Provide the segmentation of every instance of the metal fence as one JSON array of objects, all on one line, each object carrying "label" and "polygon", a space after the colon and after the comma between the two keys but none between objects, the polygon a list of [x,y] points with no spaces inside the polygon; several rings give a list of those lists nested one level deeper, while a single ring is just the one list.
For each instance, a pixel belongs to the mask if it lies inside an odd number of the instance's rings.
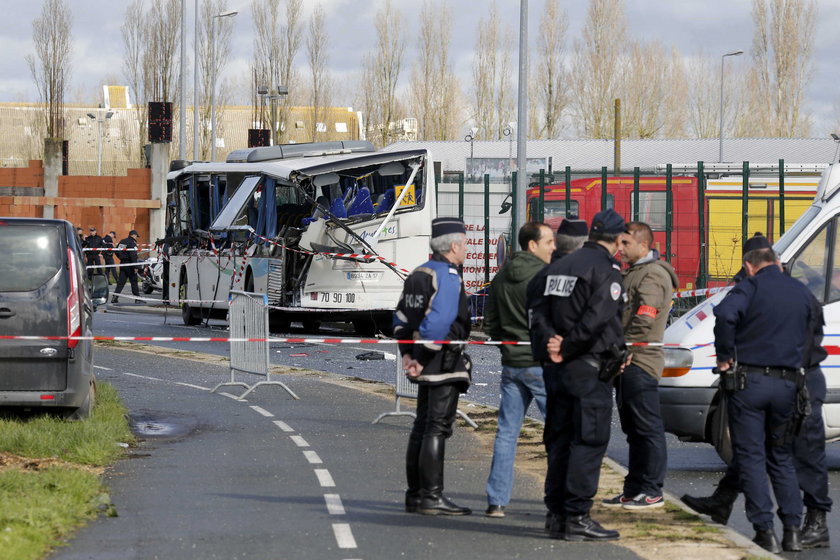
[{"label": "metal fence", "polygon": [[[395,392],[396,396],[395,401],[395,410],[382,413],[371,423],[375,424],[389,416],[408,416],[416,419],[416,415],[414,412],[401,410],[400,399],[404,398],[417,399],[419,387],[416,383],[412,383],[406,376],[402,366],[402,360],[398,349],[395,364]],[[458,409],[457,414],[472,428],[477,429],[478,425],[464,412]]]},{"label": "metal fence", "polygon": [[[219,384],[212,389],[212,393],[224,386],[242,386],[247,390],[239,397],[240,401],[257,388],[264,385],[279,385],[295,399],[300,399],[293,391],[282,382],[271,379],[269,352],[269,320],[268,299],[266,295],[232,290],[229,297],[230,361],[230,380]],[[249,385],[242,381],[236,381],[235,375],[237,371],[257,375],[265,376],[266,380]]]},{"label": "metal fence", "polygon": [[[516,205],[525,199],[527,219],[542,221],[555,228],[563,219],[575,217],[589,221],[600,209],[613,208],[629,221],[643,221],[650,225],[654,233],[654,247],[675,269],[680,280],[680,291],[726,285],[741,266],[741,248],[745,240],[756,232],[764,233],[773,243],[780,238],[813,201],[824,164],[792,165],[780,160],[774,164],[736,163],[665,164],[642,172],[639,167],[616,172],[607,168],[580,170],[564,167],[542,170],[530,176],[527,195],[514,196],[516,177],[484,175],[480,184],[477,176],[445,171],[437,184],[438,214],[462,217],[467,225],[469,249],[463,276],[469,292],[476,293],[495,276],[501,258],[516,249]],[[481,315],[480,301],[475,297],[474,315]]]}]

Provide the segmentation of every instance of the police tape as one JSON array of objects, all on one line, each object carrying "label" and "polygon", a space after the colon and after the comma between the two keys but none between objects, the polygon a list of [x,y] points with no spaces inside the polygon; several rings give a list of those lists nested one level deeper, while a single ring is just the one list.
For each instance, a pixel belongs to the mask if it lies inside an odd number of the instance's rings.
[{"label": "police tape", "polygon": [[[531,346],[530,341],[458,340],[423,340],[405,339],[347,338],[280,337],[186,337],[126,336],[36,336],[14,335],[0,335],[0,340],[25,340],[29,341],[44,340],[73,341],[127,341],[150,342],[253,342],[286,343],[337,344],[387,344],[391,345],[416,344],[486,346]],[[673,343],[655,343],[633,342],[626,346],[652,346],[674,348],[687,348],[694,349],[712,345],[712,342],[689,346]]]},{"label": "police tape", "polygon": [[712,295],[720,292],[727,289],[728,285],[723,287],[708,288],[692,290],[676,292],[673,296],[675,299],[700,296],[707,295]]},{"label": "police tape", "polygon": [[352,253],[342,253],[318,252],[297,248],[292,248],[276,242],[257,234],[251,228],[251,235],[269,244],[302,254],[318,255],[341,259],[347,259],[363,261],[379,261],[397,270],[409,275],[411,271],[400,267],[395,263],[390,261],[379,255],[374,254]]},{"label": "police tape", "polygon": [[110,268],[127,267],[138,266],[153,265],[157,264],[157,261],[141,261],[136,263],[123,263],[110,265],[102,264],[93,265],[89,265],[85,267],[87,270],[101,268]]}]

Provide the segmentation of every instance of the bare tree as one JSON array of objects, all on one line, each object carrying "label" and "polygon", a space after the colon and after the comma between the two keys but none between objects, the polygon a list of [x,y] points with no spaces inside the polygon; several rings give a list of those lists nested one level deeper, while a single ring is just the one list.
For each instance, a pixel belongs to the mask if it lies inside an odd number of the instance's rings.
[{"label": "bare tree", "polygon": [[[299,95],[298,81],[294,66],[294,62],[302,43],[302,0],[286,0],[283,22],[280,15],[281,0],[252,0],[252,9],[255,27],[253,72],[254,76],[252,95],[257,98],[260,88],[274,90],[280,86],[287,86],[289,94],[280,99],[274,98],[275,104],[278,100],[276,114],[270,118],[274,143],[282,143],[286,131],[285,124],[294,98]],[[265,116],[261,115],[260,121],[265,121]]]},{"label": "bare tree", "polygon": [[513,34],[510,25],[505,25],[499,46],[499,59],[497,76],[495,110],[495,120],[493,130],[493,136],[497,139],[502,139],[504,130],[508,123],[515,120],[516,116],[515,106],[516,102],[516,89],[512,82],[513,67],[511,59],[513,44]]},{"label": "bare tree", "polygon": [[[199,46],[198,50],[199,66],[201,73],[199,99],[199,122],[203,124],[199,134],[200,158],[204,160],[210,160],[212,132],[211,128],[212,98],[213,89],[220,80],[220,75],[229,57],[233,26],[232,17],[215,17],[226,10],[227,0],[203,0],[200,8],[199,21]],[[216,105],[217,109],[216,126],[216,138],[223,138],[223,119],[224,107],[229,100],[228,89],[217,87]]]},{"label": "bare tree", "polygon": [[622,107],[622,123],[625,137],[647,139],[658,137],[665,125],[666,117],[664,108],[670,90],[668,60],[661,44],[657,42],[645,44],[636,42],[629,49],[627,70],[624,74],[625,78],[621,91]]},{"label": "bare tree", "polygon": [[[701,51],[688,65],[686,72],[687,95],[688,105],[687,127],[690,135],[697,138],[714,138],[720,136],[720,114],[721,108],[720,91],[721,87],[720,60]],[[738,124],[735,117],[742,113],[739,100],[745,96],[746,87],[731,63],[724,68],[723,88],[724,134],[728,136],[741,136],[736,131]]]},{"label": "bare tree", "polygon": [[328,41],[325,25],[325,13],[323,7],[320,3],[315,6],[308,28],[309,32],[306,45],[310,71],[310,105],[312,109],[312,119],[310,131],[312,142],[316,141],[321,133],[318,129],[319,123],[326,123],[326,112],[331,102],[332,82],[328,67],[327,45]]},{"label": "bare tree", "polygon": [[72,15],[66,0],[45,0],[39,17],[33,21],[33,42],[35,46],[35,55],[27,55],[26,60],[36,84],[41,102],[46,105],[46,133],[48,138],[64,138],[64,95],[68,84],[72,46]]},{"label": "bare tree", "polygon": [[[176,51],[180,41],[180,31],[181,13],[179,0],[155,0],[151,4],[146,0],[133,0],[126,10],[124,22],[121,28],[124,49],[123,62],[123,72],[131,93],[135,101],[134,106],[140,133],[136,153],[142,153],[141,147],[147,142],[148,128],[147,102],[152,101],[172,101],[178,97],[179,87],[177,77],[179,69],[179,58]],[[135,149],[130,149],[128,153],[135,153]]]},{"label": "bare tree", "polygon": [[478,129],[475,139],[488,139],[492,137],[491,131],[495,122],[495,89],[497,69],[497,49],[499,29],[499,22],[497,6],[494,0],[486,19],[479,20],[473,67],[473,96],[472,119],[474,124]]},{"label": "bare tree", "polygon": [[685,61],[681,54],[676,47],[672,47],[667,79],[669,86],[666,90],[667,94],[663,105],[664,117],[663,135],[667,138],[684,138],[686,134],[686,127],[688,116],[688,107],[686,103],[689,93],[686,78]]},{"label": "bare tree", "polygon": [[565,12],[559,8],[559,0],[547,0],[541,16],[537,41],[537,72],[528,74],[533,78],[529,81],[535,85],[537,102],[532,113],[540,120],[536,138],[551,139],[556,138],[562,130],[562,115],[569,101],[566,91],[565,52],[565,39],[568,25]]},{"label": "bare tree", "polygon": [[810,126],[810,116],[803,113],[804,95],[813,72],[813,52],[817,14],[816,0],[753,0],[754,35],[752,56],[755,74],[755,90],[751,91],[757,105],[763,108],[764,122],[754,123],[762,128],[753,132],[774,136],[789,137],[808,134]]},{"label": "bare tree", "polygon": [[377,13],[375,19],[375,26],[377,37],[377,48],[373,56],[374,90],[375,110],[371,117],[375,115],[379,133],[379,145],[387,145],[391,139],[391,128],[395,123],[399,112],[398,101],[396,91],[401,70],[405,46],[403,38],[404,30],[404,23],[401,12],[394,9],[391,0],[384,0],[383,6]]},{"label": "bare tree", "polygon": [[575,42],[572,70],[572,75],[576,78],[567,82],[574,101],[573,107],[580,135],[591,138],[609,138],[612,134],[612,117],[614,100],[618,96],[623,51],[626,47],[626,23],[623,11],[622,0],[591,0],[581,39]]},{"label": "bare tree", "polygon": [[421,12],[418,39],[419,58],[412,67],[410,84],[411,98],[411,115],[418,117],[418,139],[437,140],[449,139],[457,134],[459,98],[459,86],[449,60],[449,50],[452,32],[451,12],[444,1],[438,7],[430,0],[425,0]]}]

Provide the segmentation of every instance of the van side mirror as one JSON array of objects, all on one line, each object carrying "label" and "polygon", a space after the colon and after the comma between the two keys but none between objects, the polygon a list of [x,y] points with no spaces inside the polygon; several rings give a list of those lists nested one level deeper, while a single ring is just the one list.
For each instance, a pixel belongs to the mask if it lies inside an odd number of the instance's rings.
[{"label": "van side mirror", "polygon": [[107,279],[107,277],[102,274],[95,274],[92,276],[91,291],[91,297],[93,306],[102,305],[106,304],[108,300],[109,290],[109,285]]}]

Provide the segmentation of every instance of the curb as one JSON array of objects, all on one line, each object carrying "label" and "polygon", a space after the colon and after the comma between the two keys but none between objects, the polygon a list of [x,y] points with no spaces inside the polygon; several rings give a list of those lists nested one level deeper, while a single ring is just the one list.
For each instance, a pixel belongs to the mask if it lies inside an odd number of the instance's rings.
[{"label": "curb", "polygon": [[[726,525],[721,525],[711,521],[710,517],[699,513],[689,507],[673,494],[668,491],[663,489],[663,495],[667,500],[675,505],[685,512],[699,516],[708,525],[712,525],[720,528],[727,538],[751,555],[758,558],[769,558],[775,560],[785,560],[784,557],[772,553],[759,546],[747,537]],[[626,468],[610,457],[605,455],[603,461],[611,468],[625,477],[629,472]]]}]

